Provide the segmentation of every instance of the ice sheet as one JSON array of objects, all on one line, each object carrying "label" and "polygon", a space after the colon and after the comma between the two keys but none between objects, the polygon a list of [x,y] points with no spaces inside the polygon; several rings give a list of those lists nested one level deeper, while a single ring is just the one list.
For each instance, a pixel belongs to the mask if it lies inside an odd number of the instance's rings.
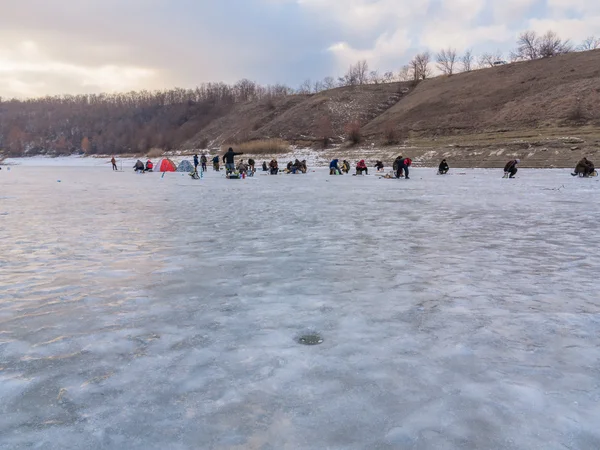
[{"label": "ice sheet", "polygon": [[[596,288],[600,264],[596,243],[599,216],[599,180],[572,178],[566,170],[520,170],[516,180],[502,179],[499,170],[454,170],[447,176],[436,176],[433,169],[413,169],[412,180],[387,180],[376,177],[328,176],[324,170],[293,176],[264,176],[232,181],[212,172],[197,182],[185,174],[152,174],[114,173],[106,166],[72,168],[13,166],[11,171],[0,170],[0,449],[600,449],[600,307]],[[320,332],[324,343],[305,347],[295,341],[304,332]]]}]

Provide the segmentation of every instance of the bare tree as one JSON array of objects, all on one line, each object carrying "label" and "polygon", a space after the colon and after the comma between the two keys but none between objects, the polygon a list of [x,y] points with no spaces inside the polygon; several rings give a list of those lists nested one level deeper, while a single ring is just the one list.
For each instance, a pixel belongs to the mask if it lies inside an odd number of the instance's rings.
[{"label": "bare tree", "polygon": [[412,78],[411,70],[411,66],[409,65],[404,65],[400,70],[398,76],[398,80],[402,82],[410,81]]},{"label": "bare tree", "polygon": [[389,83],[393,82],[394,78],[394,74],[392,71],[388,71],[386,72],[385,72],[382,78],[383,83]]},{"label": "bare tree", "polygon": [[523,60],[522,56],[518,51],[514,50],[509,53],[509,58],[511,63],[517,62]]},{"label": "bare tree", "polygon": [[311,94],[312,90],[312,83],[310,79],[306,79],[300,86],[298,90],[297,91],[298,94],[304,94],[302,95]]},{"label": "bare tree", "polygon": [[467,50],[465,53],[460,59],[462,66],[462,71],[465,72],[469,72],[472,70],[474,61],[474,57],[473,53],[471,49]]},{"label": "bare tree", "polygon": [[369,79],[369,67],[365,59],[361,61],[357,62],[355,66],[354,65],[354,70],[357,81],[359,85],[367,84]]},{"label": "bare tree", "polygon": [[517,41],[518,46],[515,53],[519,55],[520,59],[527,60],[534,60],[539,58],[539,39],[535,31],[525,31],[520,34]]},{"label": "bare tree", "polygon": [[570,40],[563,40],[553,31],[548,31],[542,37],[538,39],[538,50],[540,58],[546,58],[555,56],[571,52],[573,47]]},{"label": "bare tree", "polygon": [[317,132],[324,148],[325,148],[329,145],[330,141],[333,136],[333,128],[332,124],[331,119],[328,115],[325,115],[320,118],[317,125]]},{"label": "bare tree", "polygon": [[319,81],[317,81],[314,83],[313,90],[314,93],[318,93],[324,90],[323,82]]},{"label": "bare tree", "polygon": [[548,31],[542,36],[538,36],[535,31],[525,31],[519,35],[517,42],[518,47],[511,55],[511,59],[518,60],[534,60],[540,58],[546,58],[570,52],[573,50],[573,46],[569,40],[563,40],[553,31]]},{"label": "bare tree", "polygon": [[431,74],[431,70],[429,66],[430,62],[431,56],[429,52],[425,52],[417,55],[413,58],[409,64],[412,77],[413,81],[418,81],[427,79]]},{"label": "bare tree", "polygon": [[437,66],[443,74],[450,76],[454,74],[454,69],[457,59],[457,53],[455,49],[449,48],[440,51],[436,56]]},{"label": "bare tree", "polygon": [[577,49],[580,51],[585,51],[592,50],[600,48],[600,38],[596,38],[595,36],[590,36],[583,41],[581,45],[579,45]]},{"label": "bare tree", "polygon": [[323,83],[324,88],[327,90],[332,89],[336,87],[336,84],[334,78],[330,76],[324,78]]},{"label": "bare tree", "polygon": [[478,57],[478,64],[480,68],[490,67],[494,67],[495,57],[493,54],[487,52],[482,54]]},{"label": "bare tree", "polygon": [[376,70],[374,70],[369,73],[369,82],[372,84],[381,84],[383,81],[382,77],[380,76],[378,71]]}]

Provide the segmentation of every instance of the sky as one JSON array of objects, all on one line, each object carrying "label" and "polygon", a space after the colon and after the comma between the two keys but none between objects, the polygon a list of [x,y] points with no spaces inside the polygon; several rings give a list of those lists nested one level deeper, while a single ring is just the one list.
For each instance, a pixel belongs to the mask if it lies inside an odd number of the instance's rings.
[{"label": "sky", "polygon": [[600,1],[592,0],[2,0],[0,4],[0,96],[22,98],[48,95],[194,87],[203,82],[220,81],[232,83],[245,77],[263,84],[284,83],[296,88],[306,79],[316,81],[330,75],[341,76],[352,63],[365,58],[372,69],[397,71],[417,53],[424,50],[436,52],[442,48],[473,49],[475,53],[501,51],[509,54],[520,31],[531,29],[542,33],[550,29],[578,43],[590,35],[600,36]]}]

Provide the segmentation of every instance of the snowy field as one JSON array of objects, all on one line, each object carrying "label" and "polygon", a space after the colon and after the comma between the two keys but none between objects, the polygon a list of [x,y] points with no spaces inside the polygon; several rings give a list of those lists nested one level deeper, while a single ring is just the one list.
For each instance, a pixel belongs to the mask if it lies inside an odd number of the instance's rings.
[{"label": "snowy field", "polygon": [[[516,180],[501,179],[501,170],[454,170],[446,177],[435,176],[435,169],[413,169],[411,180],[387,180],[376,177],[329,177],[323,169],[297,176],[259,176],[244,180],[227,180],[213,172],[197,182],[185,174],[138,174],[111,171],[108,164],[83,167],[14,166],[0,170],[0,449],[259,449],[263,450],[380,449],[599,449],[600,443],[600,301],[597,290],[600,262],[597,246],[600,180],[572,178],[567,170],[520,170]],[[319,333],[324,343],[313,346],[300,345],[297,338],[307,332]]]}]

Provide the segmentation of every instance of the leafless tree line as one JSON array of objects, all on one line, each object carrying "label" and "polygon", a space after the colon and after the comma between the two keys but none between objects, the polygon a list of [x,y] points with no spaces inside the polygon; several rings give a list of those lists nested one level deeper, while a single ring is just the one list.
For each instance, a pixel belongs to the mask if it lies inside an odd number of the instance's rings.
[{"label": "leafless tree line", "polygon": [[[213,120],[228,113],[235,103],[266,100],[265,105],[276,106],[275,99],[293,95],[308,95],[337,87],[387,83],[399,81],[418,82],[434,75],[434,63],[438,72],[446,76],[507,63],[502,52],[484,53],[476,56],[470,49],[460,55],[451,46],[436,53],[422,52],[416,55],[397,72],[390,71],[383,73],[370,69],[367,61],[363,60],[351,65],[342,77],[330,77],[314,82],[307,80],[297,90],[281,84],[265,86],[244,79],[232,85],[221,83],[205,83],[194,89],[175,89],[160,91],[143,91],[126,93],[52,96],[26,100],[0,99],[0,154],[18,155],[29,152],[51,151],[55,153],[71,153],[75,151],[106,154],[111,153],[144,152],[153,147],[164,149],[176,148]],[[525,31],[519,35],[516,48],[506,58],[511,62],[547,58],[574,51],[586,51],[600,48],[600,38],[589,37],[576,47],[570,40],[563,40],[553,31],[540,35],[532,31]]]},{"label": "leafless tree line", "polygon": [[396,73],[389,71],[382,75],[377,71],[369,71],[367,62],[363,60],[349,67],[347,72],[336,80],[329,76],[325,80],[312,83],[308,80],[303,83],[297,92],[303,94],[310,94],[337,87],[396,82],[419,81],[429,78],[434,74],[433,65],[434,61],[439,74],[450,76],[460,72],[469,72],[473,70],[496,66],[510,62],[547,58],[575,51],[586,51],[600,48],[600,39],[593,36],[586,39],[578,46],[574,46],[569,39],[563,40],[553,30],[539,36],[535,31],[525,31],[518,36],[517,47],[506,56],[500,51],[492,52],[485,52],[476,56],[470,48],[460,56],[457,50],[451,47],[441,50],[433,55],[429,52],[423,52],[416,55]]}]

